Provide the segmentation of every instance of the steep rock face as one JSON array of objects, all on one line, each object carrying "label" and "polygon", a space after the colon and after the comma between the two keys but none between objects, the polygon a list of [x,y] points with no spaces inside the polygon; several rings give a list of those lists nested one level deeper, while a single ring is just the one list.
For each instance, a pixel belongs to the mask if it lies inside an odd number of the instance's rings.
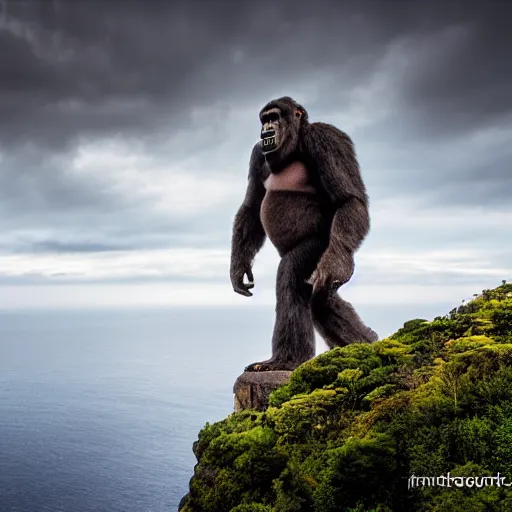
[{"label": "steep rock face", "polygon": [[[276,389],[270,396],[268,409],[263,412],[244,410],[203,429],[194,448],[198,462],[190,486],[190,494],[181,504],[182,512],[257,512],[316,511],[320,512],[407,511],[512,510],[512,487],[494,484],[478,485],[478,477],[499,477],[512,484],[512,285],[504,284],[493,290],[486,290],[471,301],[432,321],[418,319],[407,322],[396,334],[371,345],[352,345],[327,352],[304,364],[293,372],[288,383]],[[442,477],[448,475],[452,477],[469,477],[474,486],[461,489],[455,484],[423,487],[410,477]]]}]

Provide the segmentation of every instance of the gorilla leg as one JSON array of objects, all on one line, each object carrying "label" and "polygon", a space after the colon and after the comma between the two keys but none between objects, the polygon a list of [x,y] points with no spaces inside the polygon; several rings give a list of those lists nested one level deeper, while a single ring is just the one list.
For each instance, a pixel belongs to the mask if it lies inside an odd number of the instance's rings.
[{"label": "gorilla leg", "polygon": [[339,346],[344,346],[353,343],[362,342],[370,343],[378,340],[378,335],[371,329],[365,325],[350,303],[344,300],[336,293],[328,293],[320,292],[312,297],[311,303],[314,326],[323,338],[330,349]]},{"label": "gorilla leg", "polygon": [[309,238],[282,256],[277,273],[276,294],[276,317],[272,341],[272,356],[269,360],[249,365],[245,371],[293,370],[301,364],[315,356],[315,342],[313,320],[310,304],[312,286],[306,282],[314,270],[322,253],[325,249],[325,244],[316,238]]}]

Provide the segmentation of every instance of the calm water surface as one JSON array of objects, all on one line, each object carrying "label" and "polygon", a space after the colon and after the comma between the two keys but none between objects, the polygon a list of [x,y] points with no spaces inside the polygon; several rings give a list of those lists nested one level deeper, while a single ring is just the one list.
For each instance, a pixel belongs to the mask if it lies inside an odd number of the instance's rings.
[{"label": "calm water surface", "polygon": [[245,310],[238,314],[222,310],[205,311],[173,310],[168,311],[0,313],[0,512],[136,512],[175,511],[182,496],[186,493],[195,462],[191,446],[205,422],[220,420],[232,411],[232,384],[246,363],[264,356],[271,330],[272,313],[267,312],[256,322],[254,308],[249,316]]}]

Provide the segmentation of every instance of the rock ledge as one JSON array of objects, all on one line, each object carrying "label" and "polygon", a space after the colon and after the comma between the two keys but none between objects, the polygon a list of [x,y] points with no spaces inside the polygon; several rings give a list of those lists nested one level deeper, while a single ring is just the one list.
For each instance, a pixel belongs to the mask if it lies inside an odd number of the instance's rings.
[{"label": "rock ledge", "polygon": [[234,408],[235,412],[248,409],[259,411],[264,411],[268,406],[269,395],[278,387],[287,383],[292,372],[290,371],[268,371],[266,372],[245,372],[239,376],[235,382],[233,391],[234,393]]}]

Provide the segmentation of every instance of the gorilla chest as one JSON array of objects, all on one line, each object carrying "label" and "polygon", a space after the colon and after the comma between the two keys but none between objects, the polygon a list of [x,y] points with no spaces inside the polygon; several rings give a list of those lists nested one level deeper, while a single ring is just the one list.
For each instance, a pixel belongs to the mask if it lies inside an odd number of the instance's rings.
[{"label": "gorilla chest", "polygon": [[272,173],[268,176],[264,182],[265,190],[270,191],[283,190],[314,193],[315,191],[314,187],[310,184],[309,179],[310,178],[308,168],[301,162],[298,161],[291,164],[276,174]]},{"label": "gorilla chest", "polygon": [[322,215],[318,196],[310,182],[307,168],[300,161],[292,164],[277,174],[270,174],[264,182],[266,192],[261,207],[260,216],[263,226],[268,237],[281,254],[286,252],[298,244],[302,240],[321,231],[324,225],[324,220]]}]

